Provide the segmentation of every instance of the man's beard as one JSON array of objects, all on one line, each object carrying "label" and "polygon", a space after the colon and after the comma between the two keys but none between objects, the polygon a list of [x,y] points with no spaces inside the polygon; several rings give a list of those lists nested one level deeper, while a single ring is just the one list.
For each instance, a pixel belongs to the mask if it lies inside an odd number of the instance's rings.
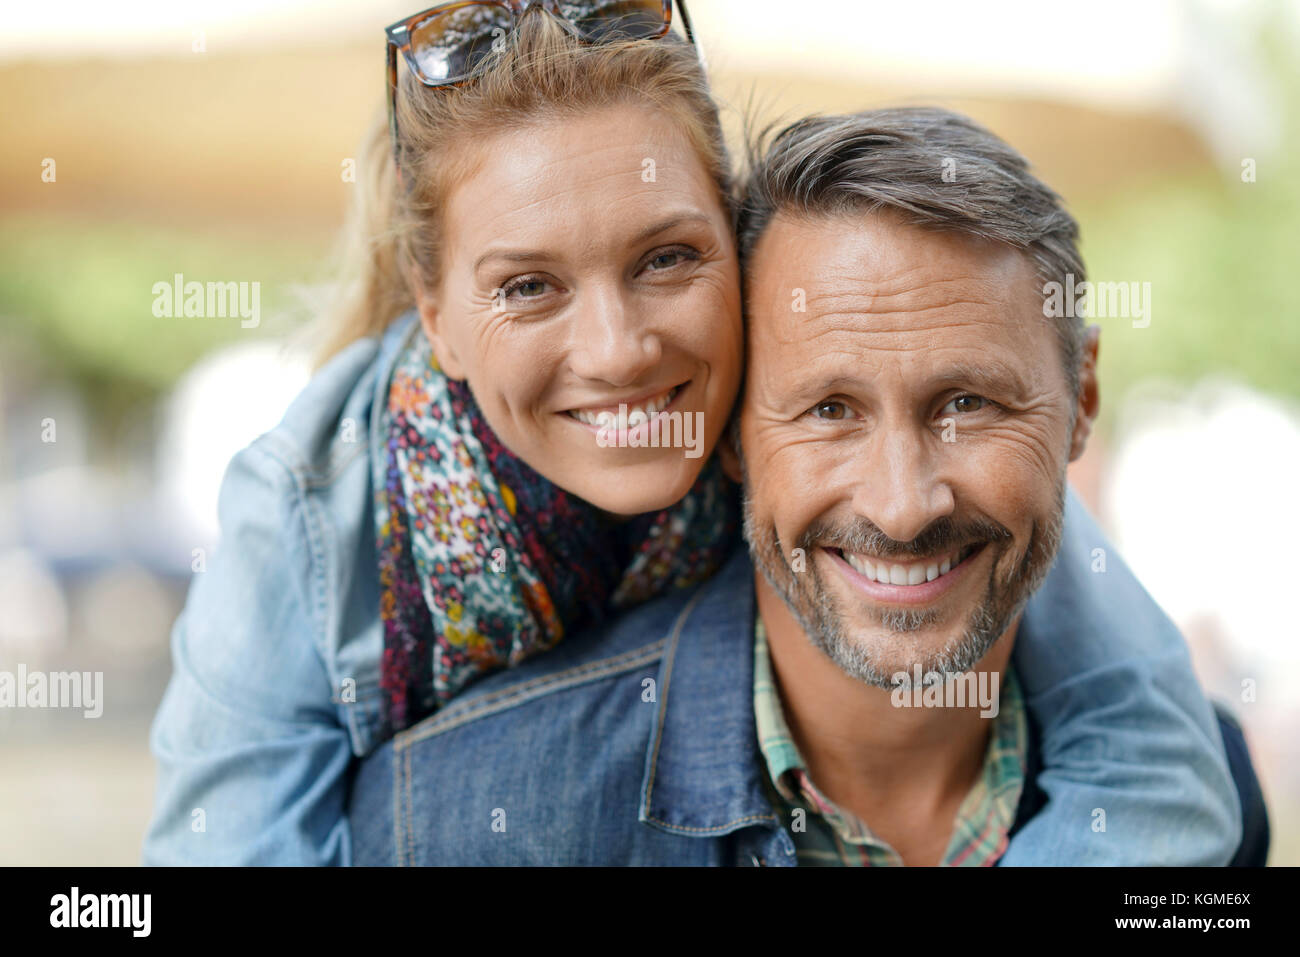
[{"label": "man's beard", "polygon": [[[1061,540],[1066,479],[1063,472],[1057,484],[1054,507],[1049,515],[1034,521],[1025,553],[1006,576],[998,576],[998,563],[1014,545],[1011,530],[987,518],[960,522],[945,517],[931,524],[910,542],[893,541],[867,519],[841,525],[815,521],[791,548],[803,549],[804,571],[794,572],[772,526],[757,527],[746,481],[744,503],[744,532],[752,560],[795,617],[810,641],[852,677],[879,688],[911,687],[913,670],[919,665],[923,675],[961,673],[973,670],[1024,607],[1049,572]],[[814,558],[819,548],[840,548],[904,562],[955,550],[967,544],[980,543],[993,554],[987,586],[961,631],[940,650],[925,657],[887,662],[866,642],[854,639],[845,628],[846,618],[833,591],[826,584]],[[877,625],[895,636],[903,636],[939,622],[942,613],[934,609],[887,608],[868,612]],[[907,675],[901,682],[894,679],[901,672]]]}]

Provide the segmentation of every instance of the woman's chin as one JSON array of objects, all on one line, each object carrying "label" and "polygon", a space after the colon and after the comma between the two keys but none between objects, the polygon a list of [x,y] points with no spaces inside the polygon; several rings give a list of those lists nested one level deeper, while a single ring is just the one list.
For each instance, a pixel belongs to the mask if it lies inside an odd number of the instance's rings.
[{"label": "woman's chin", "polygon": [[683,499],[694,484],[706,459],[686,459],[679,454],[670,462],[650,462],[622,465],[609,464],[605,467],[553,478],[553,482],[599,509],[614,516],[630,517],[671,507]]}]

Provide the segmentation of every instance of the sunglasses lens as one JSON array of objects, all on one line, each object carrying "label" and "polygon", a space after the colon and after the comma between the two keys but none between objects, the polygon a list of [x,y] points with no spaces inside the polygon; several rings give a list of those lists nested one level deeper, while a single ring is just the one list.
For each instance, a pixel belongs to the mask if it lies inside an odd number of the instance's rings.
[{"label": "sunglasses lens", "polygon": [[494,4],[475,3],[445,10],[416,25],[411,31],[411,53],[424,80],[434,84],[456,81],[470,76],[492,52],[494,46],[505,42],[511,30],[512,20],[508,10]]},{"label": "sunglasses lens", "polygon": [[579,0],[567,2],[558,3],[562,14],[574,25],[585,40],[599,42],[629,39],[646,39],[660,36],[667,31],[668,25],[664,6],[661,0]]}]

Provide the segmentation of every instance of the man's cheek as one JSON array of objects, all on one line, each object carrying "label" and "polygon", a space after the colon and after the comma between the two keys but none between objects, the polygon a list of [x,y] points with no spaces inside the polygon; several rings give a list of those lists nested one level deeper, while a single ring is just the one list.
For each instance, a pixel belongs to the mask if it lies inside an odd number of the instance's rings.
[{"label": "man's cheek", "polygon": [[[1037,508],[1046,494],[1048,502],[1063,467],[1063,458],[1052,455],[1047,446],[1036,437],[1018,433],[984,436],[982,441],[971,443],[958,453],[954,474],[961,486],[988,503],[989,508],[1007,512],[1013,515]],[[996,511],[990,511],[990,516],[1009,525]]]},{"label": "man's cheek", "polygon": [[1016,426],[992,430],[986,434],[984,444],[990,454],[1004,461],[1006,468],[1030,475],[1037,481],[1053,481],[1068,458],[1069,437],[1065,427],[1069,423],[1045,414],[1033,416],[1016,423]]},{"label": "man's cheek", "polygon": [[781,476],[784,493],[791,504],[802,506],[803,518],[817,516],[829,508],[835,501],[852,498],[852,484],[864,479],[861,468],[853,468],[851,458],[825,444],[812,441],[804,441],[785,445],[776,453],[764,460],[764,469]]}]

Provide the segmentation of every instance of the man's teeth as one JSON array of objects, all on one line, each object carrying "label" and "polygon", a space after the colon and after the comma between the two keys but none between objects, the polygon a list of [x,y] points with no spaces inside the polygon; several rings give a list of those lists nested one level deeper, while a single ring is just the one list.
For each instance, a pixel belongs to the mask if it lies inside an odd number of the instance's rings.
[{"label": "man's teeth", "polygon": [[945,556],[940,560],[932,559],[907,564],[891,563],[843,550],[841,554],[851,567],[869,579],[885,584],[904,585],[918,585],[946,574],[972,550],[968,546]]},{"label": "man's teeth", "polygon": [[[646,424],[651,418],[664,410],[674,399],[680,388],[675,387],[654,400],[627,408],[627,427],[632,428]],[[619,414],[608,410],[595,413],[584,410],[571,410],[569,414],[580,421],[591,426],[601,428],[613,428],[619,426]]]}]

